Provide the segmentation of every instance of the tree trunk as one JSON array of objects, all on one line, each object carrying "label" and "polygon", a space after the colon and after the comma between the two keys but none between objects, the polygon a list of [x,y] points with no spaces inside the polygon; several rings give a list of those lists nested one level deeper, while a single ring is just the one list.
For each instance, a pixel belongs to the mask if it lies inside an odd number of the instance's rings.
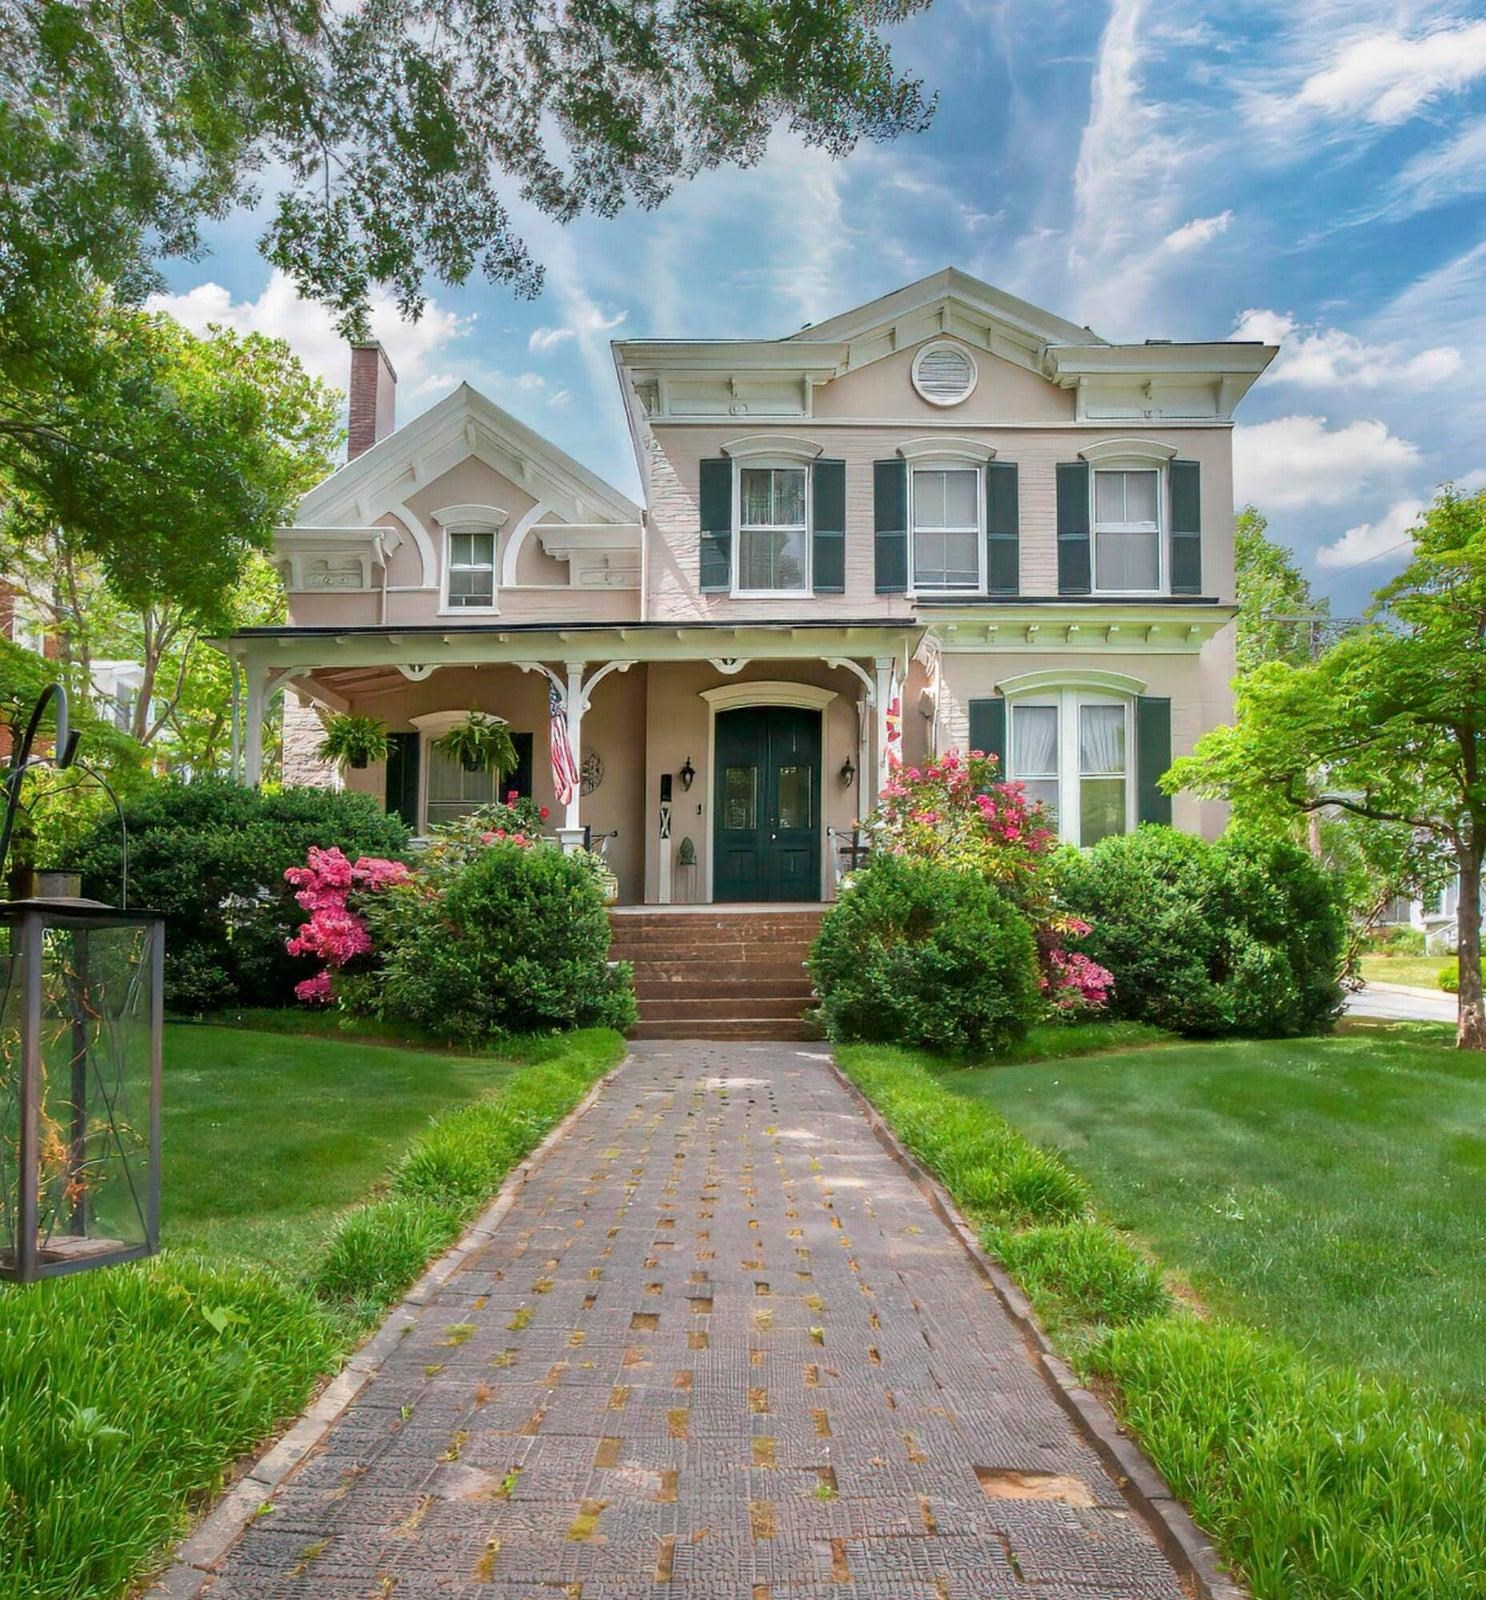
[{"label": "tree trunk", "polygon": [[1458,939],[1458,1004],[1457,1047],[1464,1049],[1486,1050],[1486,1014],[1483,1010],[1483,990],[1481,974],[1481,868],[1483,840],[1480,827],[1473,822],[1465,846],[1459,853],[1460,872],[1457,917]]}]

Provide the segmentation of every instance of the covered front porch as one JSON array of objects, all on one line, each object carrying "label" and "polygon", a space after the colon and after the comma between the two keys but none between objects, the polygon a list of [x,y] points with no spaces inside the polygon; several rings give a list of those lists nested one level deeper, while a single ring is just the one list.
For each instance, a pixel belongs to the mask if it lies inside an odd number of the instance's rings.
[{"label": "covered front porch", "polygon": [[[912,621],[858,623],[644,624],[551,627],[473,624],[431,627],[249,629],[222,643],[234,663],[235,761],[245,782],[262,781],[264,716],[274,695],[285,695],[286,780],[335,782],[374,795],[421,834],[513,789],[547,809],[549,830],[571,848],[586,842],[603,853],[618,882],[620,905],[817,904],[833,897],[840,870],[850,865],[856,824],[885,780],[890,745],[911,761],[929,744],[923,717],[899,717],[928,680],[915,658],[923,628]],[[439,736],[473,709],[502,717],[512,732],[521,764],[506,778],[465,770],[434,747]],[[388,761],[337,773],[314,767],[321,711],[372,715],[387,725]],[[554,714],[564,725],[579,783],[565,796],[555,783],[549,745]]]}]

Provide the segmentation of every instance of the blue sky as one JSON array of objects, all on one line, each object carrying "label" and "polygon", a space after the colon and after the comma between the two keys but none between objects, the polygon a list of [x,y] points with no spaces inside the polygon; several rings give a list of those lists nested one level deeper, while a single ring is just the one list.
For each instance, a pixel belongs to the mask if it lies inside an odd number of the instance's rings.
[{"label": "blue sky", "polygon": [[[1355,610],[1407,557],[1407,527],[1439,481],[1486,486],[1486,9],[1382,0],[940,0],[894,33],[899,59],[939,93],[931,131],[834,161],[781,133],[756,167],[702,175],[658,211],[561,227],[514,206],[548,278],[541,299],[522,303],[487,283],[430,287],[429,313],[412,328],[379,304],[374,322],[399,370],[399,420],[405,421],[464,378],[630,493],[637,487],[607,346],[614,336],[779,336],[950,263],[1113,338],[1279,337],[1282,356],[1241,407],[1235,445],[1240,497],[1254,499],[1339,610]],[[257,224],[243,216],[217,232],[209,258],[171,268],[169,306],[192,322],[217,319],[284,335],[324,375],[343,382],[345,360],[323,311],[300,304],[250,248]]]}]

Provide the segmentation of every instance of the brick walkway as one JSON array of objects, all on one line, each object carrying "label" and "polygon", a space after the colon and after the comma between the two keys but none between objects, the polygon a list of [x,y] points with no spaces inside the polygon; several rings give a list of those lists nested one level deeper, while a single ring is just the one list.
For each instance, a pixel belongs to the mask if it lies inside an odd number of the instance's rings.
[{"label": "brick walkway", "polygon": [[662,1043],[637,1045],[632,1062],[529,1182],[488,1247],[468,1259],[326,1439],[248,1530],[210,1591],[214,1600],[455,1595],[462,1600],[1013,1600],[1181,1600],[1184,1591],[1149,1534],[1057,1403],[1000,1305],[810,1046]]}]

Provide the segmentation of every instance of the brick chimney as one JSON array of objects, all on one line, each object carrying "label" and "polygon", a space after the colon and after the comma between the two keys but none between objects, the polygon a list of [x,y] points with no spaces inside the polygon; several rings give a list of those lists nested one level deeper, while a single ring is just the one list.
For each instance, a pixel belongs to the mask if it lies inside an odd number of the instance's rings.
[{"label": "brick chimney", "polygon": [[396,374],[380,342],[371,341],[352,345],[349,393],[349,412],[347,460],[353,459],[394,430],[395,418]]}]

